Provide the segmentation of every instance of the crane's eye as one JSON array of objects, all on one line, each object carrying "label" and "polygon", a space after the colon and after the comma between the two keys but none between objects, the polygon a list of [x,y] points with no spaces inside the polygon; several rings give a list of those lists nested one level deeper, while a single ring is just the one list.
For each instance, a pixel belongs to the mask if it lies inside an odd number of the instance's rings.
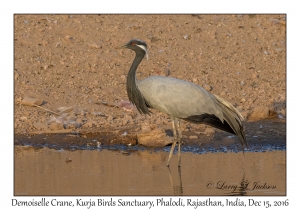
[{"label": "crane's eye", "polygon": [[137,44],[134,42],[132,42],[131,45],[133,45],[133,46]]}]

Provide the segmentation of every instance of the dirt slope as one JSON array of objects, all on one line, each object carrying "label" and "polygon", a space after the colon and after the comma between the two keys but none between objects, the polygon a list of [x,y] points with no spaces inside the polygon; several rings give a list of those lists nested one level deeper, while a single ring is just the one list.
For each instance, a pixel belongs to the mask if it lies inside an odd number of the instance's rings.
[{"label": "dirt slope", "polygon": [[[150,117],[141,116],[128,102],[125,86],[127,73],[134,56],[132,51],[116,48],[133,38],[145,39],[149,47],[149,60],[142,61],[137,74],[139,79],[153,75],[163,75],[182,79],[193,82],[233,103],[248,121],[273,117],[285,118],[286,114],[286,15],[15,15],[14,38],[14,82],[15,86],[14,95],[15,102],[14,123],[16,134],[26,133],[39,130],[43,131],[69,129],[76,130],[131,126],[145,130],[149,129],[149,125],[153,125],[171,128],[170,120],[166,115],[156,112]],[[23,105],[22,101],[40,104],[42,108]],[[190,131],[199,126],[183,123],[183,127]],[[43,109],[59,113],[57,115]],[[208,129],[203,125],[203,130]]]}]

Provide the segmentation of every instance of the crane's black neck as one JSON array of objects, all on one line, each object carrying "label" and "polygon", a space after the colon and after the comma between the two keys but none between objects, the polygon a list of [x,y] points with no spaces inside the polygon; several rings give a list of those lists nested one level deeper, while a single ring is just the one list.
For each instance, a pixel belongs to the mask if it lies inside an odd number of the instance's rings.
[{"label": "crane's black neck", "polygon": [[151,113],[149,109],[148,110],[149,105],[142,95],[140,91],[137,86],[136,81],[136,71],[138,66],[142,60],[145,55],[145,52],[143,51],[136,51],[136,55],[134,60],[131,66],[127,76],[127,84],[126,82],[127,94],[129,99],[136,107],[138,111],[142,114],[149,114]]}]

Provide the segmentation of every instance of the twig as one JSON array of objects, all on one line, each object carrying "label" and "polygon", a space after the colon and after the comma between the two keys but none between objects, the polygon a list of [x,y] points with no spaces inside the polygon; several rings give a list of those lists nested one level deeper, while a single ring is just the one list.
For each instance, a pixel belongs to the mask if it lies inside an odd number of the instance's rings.
[{"label": "twig", "polygon": [[120,107],[114,104],[107,103],[106,101],[101,101],[103,102],[96,102],[95,104],[109,106],[110,107],[114,107],[118,108]]},{"label": "twig", "polygon": [[53,130],[38,131],[32,131],[28,133],[30,134],[58,134],[69,133],[73,133],[72,129],[65,129],[61,130],[55,130],[51,131]]},{"label": "twig", "polygon": [[33,105],[36,107],[43,109],[48,112],[52,113],[58,116],[61,115],[59,113],[55,112],[52,111],[42,107],[38,105]]},{"label": "twig", "polygon": [[51,111],[52,110],[47,109],[35,104],[29,104],[31,105],[25,104],[21,103],[23,102],[18,102],[19,104],[24,105],[37,107],[42,109],[46,111],[54,114],[58,116],[61,115],[59,113]]}]

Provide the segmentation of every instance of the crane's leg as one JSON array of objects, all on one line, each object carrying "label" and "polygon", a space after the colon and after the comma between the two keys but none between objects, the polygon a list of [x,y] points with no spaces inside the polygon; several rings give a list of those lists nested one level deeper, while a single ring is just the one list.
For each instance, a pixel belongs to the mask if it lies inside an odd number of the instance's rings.
[{"label": "crane's leg", "polygon": [[170,160],[172,156],[175,146],[177,142],[178,137],[176,129],[175,121],[177,121],[176,118],[171,117],[173,118],[171,118],[172,120],[173,133],[174,137],[171,149],[169,155],[167,163],[168,168],[169,166]]},{"label": "crane's leg", "polygon": [[182,133],[180,127],[180,120],[177,120],[176,127],[177,125],[178,137],[178,167],[180,167],[181,163],[181,151],[182,137]]}]

